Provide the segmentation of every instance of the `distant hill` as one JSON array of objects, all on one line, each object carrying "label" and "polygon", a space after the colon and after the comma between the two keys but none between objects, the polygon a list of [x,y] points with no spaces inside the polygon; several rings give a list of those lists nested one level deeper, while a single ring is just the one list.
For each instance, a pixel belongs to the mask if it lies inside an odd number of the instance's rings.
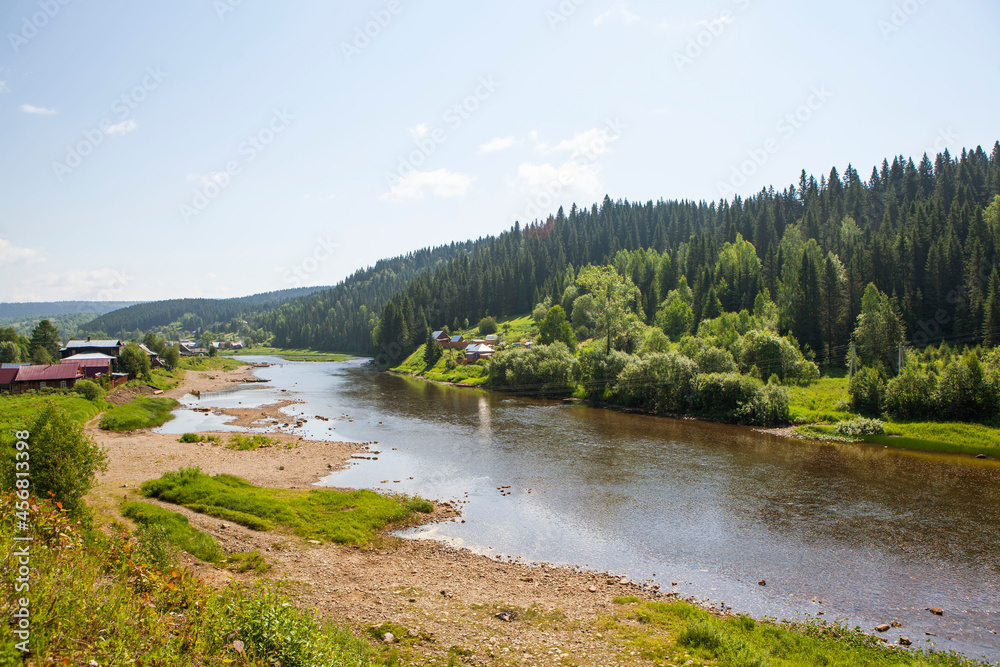
[{"label": "distant hill", "polygon": [[57,301],[53,302],[0,302],[0,320],[16,318],[26,318],[33,317],[42,318],[73,314],[86,313],[104,314],[140,303],[139,301]]},{"label": "distant hill", "polygon": [[146,331],[169,325],[186,315],[191,315],[197,318],[207,327],[217,323],[227,322],[233,318],[246,317],[274,308],[290,300],[331,288],[318,286],[282,290],[229,299],[175,299],[133,304],[104,314],[78,327],[81,334],[100,331],[112,336],[123,336],[129,332]]}]

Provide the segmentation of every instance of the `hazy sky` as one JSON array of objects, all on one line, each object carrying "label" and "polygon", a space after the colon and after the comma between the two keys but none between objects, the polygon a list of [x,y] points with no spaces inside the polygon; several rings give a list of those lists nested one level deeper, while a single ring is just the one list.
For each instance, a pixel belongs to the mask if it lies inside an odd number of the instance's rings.
[{"label": "hazy sky", "polygon": [[0,301],[142,299],[234,296],[304,285],[333,284],[360,267],[413,249],[497,233],[575,202],[586,207],[609,194],[614,200],[713,199],[796,183],[801,168],[817,174],[852,163],[864,177],[886,157],[993,144],[1000,136],[999,5],[993,0],[843,0],[839,2],[593,0],[477,2],[400,0],[367,2],[220,0],[135,1],[5,0],[0,12]]}]

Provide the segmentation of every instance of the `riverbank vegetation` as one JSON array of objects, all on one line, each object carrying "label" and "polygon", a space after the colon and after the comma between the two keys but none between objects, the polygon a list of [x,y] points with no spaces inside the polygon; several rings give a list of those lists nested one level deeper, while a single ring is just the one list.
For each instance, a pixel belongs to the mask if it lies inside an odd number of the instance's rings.
[{"label": "riverbank vegetation", "polygon": [[305,539],[321,539],[340,544],[365,544],[379,531],[391,524],[402,524],[415,513],[430,513],[434,506],[425,500],[384,496],[368,490],[346,492],[324,489],[313,489],[306,491],[259,488],[239,478],[227,475],[210,476],[195,468],[186,468],[144,483],[141,488],[145,496],[184,506],[197,512],[229,520],[255,530],[270,530],[280,526]]},{"label": "riverbank vegetation", "polygon": [[115,431],[126,431],[161,426],[173,417],[172,410],[179,404],[175,399],[164,397],[155,396],[151,397],[142,397],[125,404],[110,409],[101,419],[99,428]]},{"label": "riverbank vegetation", "polygon": [[226,356],[238,357],[252,355],[263,356],[277,356],[290,361],[307,361],[326,362],[343,361],[351,359],[351,355],[335,353],[306,349],[289,349],[260,345],[235,350],[222,352]]}]

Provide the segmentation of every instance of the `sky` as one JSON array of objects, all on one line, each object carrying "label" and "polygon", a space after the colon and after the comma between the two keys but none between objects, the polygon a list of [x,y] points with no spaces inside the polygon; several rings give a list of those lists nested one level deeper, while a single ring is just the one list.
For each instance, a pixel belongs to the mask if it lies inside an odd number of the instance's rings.
[{"label": "sky", "polygon": [[795,184],[802,169],[818,176],[851,164],[866,178],[882,160],[982,145],[988,152],[1000,136],[999,4],[992,0],[844,0],[824,3],[753,0],[508,0],[502,3],[399,0],[355,1],[173,0],[163,3],[116,0],[6,0],[0,14],[0,301],[127,300],[237,296],[301,286],[331,285],[379,260],[425,247],[501,233],[574,204],[588,207],[608,195],[615,200],[717,200]]}]

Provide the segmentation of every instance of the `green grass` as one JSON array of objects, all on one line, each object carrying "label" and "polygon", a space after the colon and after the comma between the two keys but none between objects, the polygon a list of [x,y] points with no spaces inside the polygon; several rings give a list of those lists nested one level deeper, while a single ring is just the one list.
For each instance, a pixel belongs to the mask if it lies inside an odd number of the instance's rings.
[{"label": "green grass", "polygon": [[[192,665],[282,665],[286,667],[311,667],[315,665],[340,665],[344,667],[375,667],[385,664],[362,638],[295,606],[294,601],[266,582],[230,586],[218,591],[170,563],[163,564],[149,555],[163,550],[150,542],[162,538],[162,533],[129,534],[123,528],[110,538],[97,531],[82,534],[79,524],[42,499],[32,518],[29,663],[40,665],[157,665],[161,667],[186,667]],[[0,559],[0,604],[12,614],[24,592],[16,592],[17,558]],[[22,639],[13,636],[11,622],[0,623],[0,665],[20,665],[25,657],[14,645]],[[0,493],[0,523],[7,527],[15,521],[15,496]],[[0,531],[0,551],[8,555],[15,549],[14,531]],[[243,642],[242,654],[233,647],[235,638]]]},{"label": "green grass", "polygon": [[124,405],[113,408],[104,415],[100,422],[100,428],[107,430],[121,431],[160,426],[174,417],[171,412],[179,403],[174,399],[165,397],[143,397]]},{"label": "green grass", "polygon": [[233,554],[226,559],[225,564],[227,568],[237,572],[245,572],[252,571],[257,574],[262,574],[267,571],[272,567],[258,551],[252,551]]},{"label": "green grass", "polygon": [[177,386],[184,377],[184,370],[179,368],[171,372],[165,368],[156,368],[151,371],[151,381],[148,383],[165,390],[171,389]]},{"label": "green grass", "polygon": [[824,377],[806,386],[792,384],[788,386],[790,393],[790,415],[793,423],[810,423],[823,422],[834,423],[838,421],[851,418],[854,414],[839,408],[841,404],[846,404],[849,399],[847,388],[848,382],[847,378]]},{"label": "green grass", "polygon": [[427,513],[433,511],[433,505],[425,500],[384,496],[368,490],[345,492],[324,489],[298,490],[271,489],[254,486],[242,479],[228,475],[209,476],[195,468],[186,468],[146,482],[140,487],[145,495],[187,507],[195,511],[227,519],[256,530],[269,530],[280,526],[306,539],[320,539],[342,544],[365,545],[389,524],[402,524],[416,512]]},{"label": "green grass", "polygon": [[290,349],[262,346],[256,346],[234,351],[227,351],[222,354],[235,357],[248,355],[269,356],[277,356],[292,361],[313,361],[332,362],[352,359],[353,355],[317,351],[306,349]]},{"label": "green grass", "polygon": [[48,394],[36,394],[4,395],[0,396],[0,437],[4,436],[25,427],[35,419],[45,403],[50,402],[70,414],[73,419],[82,424],[95,417],[103,410],[107,408],[107,404],[102,401],[92,402],[72,392]]},{"label": "green grass", "polygon": [[[259,434],[251,435],[246,435],[237,433],[230,436],[225,445],[226,448],[240,451],[250,451],[264,447],[268,447],[282,444],[280,440]],[[289,444],[289,449],[293,446]]]},{"label": "green grass", "polygon": [[217,540],[209,534],[192,527],[185,516],[150,503],[140,502],[127,502],[122,504],[122,514],[139,525],[151,528],[155,527],[162,530],[166,539],[176,547],[206,562],[217,563],[225,557],[225,553]]},{"label": "green grass", "polygon": [[448,370],[446,364],[449,357],[459,358],[465,354],[460,350],[445,350],[444,354],[432,368],[427,368],[423,359],[424,345],[422,345],[399,366],[390,370],[397,372],[415,374],[426,379],[443,382],[448,382],[470,386],[477,386],[483,384],[487,379],[488,375],[485,367],[473,364],[467,365],[457,365],[453,370]]},{"label": "green grass", "polygon": [[184,357],[179,361],[178,369],[185,370],[203,371],[210,370],[226,371],[233,370],[247,364],[245,362],[229,357],[220,356],[212,357],[205,356],[203,357]]},{"label": "green grass", "polygon": [[[985,664],[951,652],[899,651],[886,646],[877,638],[836,624],[792,624],[757,621],[745,616],[719,618],[684,602],[631,602],[628,597],[619,602],[630,605],[612,617],[605,617],[602,628],[630,646],[643,658],[657,665],[674,664],[706,665],[711,664],[747,667],[792,667],[822,665],[833,667],[967,667]],[[638,621],[638,626],[623,624],[623,620]]]}]

